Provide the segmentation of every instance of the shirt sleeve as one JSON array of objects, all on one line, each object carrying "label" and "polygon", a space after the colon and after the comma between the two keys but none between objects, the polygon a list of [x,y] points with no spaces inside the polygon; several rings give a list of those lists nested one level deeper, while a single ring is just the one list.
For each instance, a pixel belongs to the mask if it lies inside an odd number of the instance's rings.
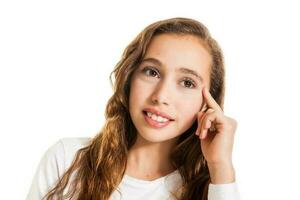
[{"label": "shirt sleeve", "polygon": [[61,140],[59,140],[47,150],[41,159],[37,169],[34,176],[29,192],[27,196],[26,200],[40,200],[54,187],[58,180],[61,175],[63,174],[64,168],[65,163],[64,162],[65,151],[64,150],[64,146]]},{"label": "shirt sleeve", "polygon": [[236,182],[232,182],[234,183],[222,184],[209,184],[208,195],[208,200],[241,200],[237,184]]}]

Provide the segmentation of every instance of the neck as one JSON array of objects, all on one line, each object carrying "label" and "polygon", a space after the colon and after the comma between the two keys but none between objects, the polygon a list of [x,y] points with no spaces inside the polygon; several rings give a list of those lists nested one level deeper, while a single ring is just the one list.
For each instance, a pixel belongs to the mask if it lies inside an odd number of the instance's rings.
[{"label": "neck", "polygon": [[135,143],[129,151],[127,161],[126,174],[133,177],[146,180],[151,180],[167,175],[175,170],[171,164],[170,154],[176,143],[176,138],[167,141],[161,142],[150,142],[146,140],[139,135],[138,135]]}]

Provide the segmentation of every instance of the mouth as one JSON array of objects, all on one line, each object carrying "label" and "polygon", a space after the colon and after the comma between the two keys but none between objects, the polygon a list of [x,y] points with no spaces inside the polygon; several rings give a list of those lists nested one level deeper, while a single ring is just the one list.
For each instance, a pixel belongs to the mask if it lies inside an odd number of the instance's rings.
[{"label": "mouth", "polygon": [[153,127],[157,128],[161,128],[166,126],[173,121],[175,120],[173,119],[172,119],[168,117],[169,118],[156,114],[155,114],[151,112],[144,110],[143,113],[145,119],[148,124]]},{"label": "mouth", "polygon": [[154,128],[160,128],[164,127],[168,125],[175,120],[173,119],[168,115],[164,113],[160,112],[155,109],[149,108],[146,109],[142,111],[144,118],[148,125]]},{"label": "mouth", "polygon": [[166,119],[171,121],[175,121],[174,120],[172,117],[165,113],[157,110],[158,109],[152,108],[147,108],[142,111],[147,113],[144,113],[151,117],[152,115],[157,117],[157,118],[161,117],[159,118]]}]

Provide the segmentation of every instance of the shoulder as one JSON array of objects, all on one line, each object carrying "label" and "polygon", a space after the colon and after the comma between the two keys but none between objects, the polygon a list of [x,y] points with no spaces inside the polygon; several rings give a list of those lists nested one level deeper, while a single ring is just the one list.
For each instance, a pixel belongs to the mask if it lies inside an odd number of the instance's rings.
[{"label": "shoulder", "polygon": [[62,138],[58,140],[55,144],[50,147],[48,151],[50,150],[50,154],[55,157],[58,158],[63,159],[65,167],[66,167],[70,166],[78,150],[87,146],[88,146],[91,140],[91,138],[76,138],[71,137],[67,138]]},{"label": "shoulder", "polygon": [[53,188],[59,178],[63,175],[66,170],[71,164],[78,150],[88,145],[91,139],[88,138],[62,138],[57,141],[48,148],[41,159],[32,182],[27,198],[27,200],[38,200],[42,198],[51,188]]},{"label": "shoulder", "polygon": [[88,145],[90,141],[90,138],[61,138],[49,147],[42,158],[40,163],[40,167],[44,167],[48,169],[47,171],[51,172],[56,171],[57,175],[62,175],[65,171],[71,164],[78,150]]}]

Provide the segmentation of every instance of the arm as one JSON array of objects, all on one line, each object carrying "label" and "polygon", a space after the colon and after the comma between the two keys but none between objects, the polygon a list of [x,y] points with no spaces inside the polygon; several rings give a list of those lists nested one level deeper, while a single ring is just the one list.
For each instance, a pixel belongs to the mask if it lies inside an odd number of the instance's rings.
[{"label": "arm", "polygon": [[237,184],[235,181],[235,171],[232,164],[231,163],[225,164],[226,163],[222,164],[216,165],[209,164],[208,166],[211,178],[211,183],[209,184],[208,195],[208,200],[240,200],[240,196]]},{"label": "arm", "polygon": [[232,163],[232,154],[235,131],[237,126],[237,122],[233,119],[225,115],[224,114],[222,109],[210,94],[208,89],[204,87],[203,92],[203,98],[208,109],[205,111],[203,110],[199,112],[198,117],[198,127],[196,133],[199,136],[201,147],[202,152],[207,162],[208,167],[211,179],[211,183],[209,184],[208,195],[208,200],[238,200],[240,199],[239,195],[235,181],[235,172]]},{"label": "arm", "polygon": [[35,174],[28,194],[26,200],[41,200],[43,196],[45,196],[48,191],[53,187],[64,169],[64,150],[63,145],[61,140],[60,140],[49,148],[43,156],[39,164]]},{"label": "arm", "polygon": [[209,184],[208,193],[208,200],[240,200],[241,198],[239,193],[238,186],[236,182],[232,182],[234,183],[218,184]]}]

